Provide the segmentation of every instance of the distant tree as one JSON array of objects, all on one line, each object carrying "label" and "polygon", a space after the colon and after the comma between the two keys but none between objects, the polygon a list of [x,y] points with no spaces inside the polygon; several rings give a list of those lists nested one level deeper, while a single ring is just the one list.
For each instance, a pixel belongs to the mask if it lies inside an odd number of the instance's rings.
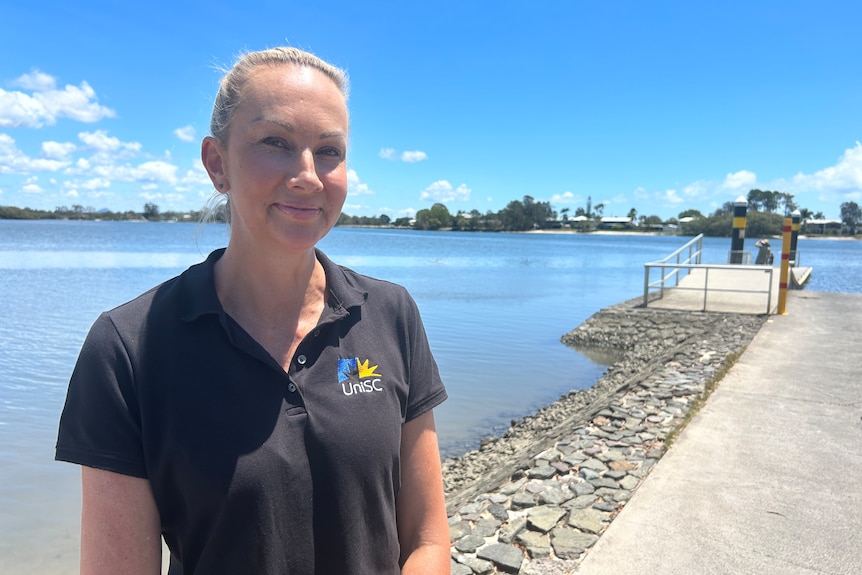
[{"label": "distant tree", "polygon": [[643,224],[647,226],[657,226],[662,224],[663,222],[662,218],[656,215],[652,215],[644,217]]},{"label": "distant tree", "polygon": [[825,216],[823,212],[821,211],[817,211],[819,212],[814,213],[812,217],[814,219],[821,220],[825,219]]},{"label": "distant tree", "polygon": [[805,221],[812,218],[813,216],[812,211],[807,208],[801,208],[800,211],[800,217],[802,221]]},{"label": "distant tree", "polygon": [[782,234],[783,222],[783,218],[780,214],[765,212],[753,212],[747,215],[746,222],[746,237],[755,238],[760,238],[778,235]]},{"label": "distant tree", "polygon": [[794,196],[792,194],[784,193],[777,193],[778,201],[781,206],[783,206],[785,216],[789,216],[799,206],[793,201]]},{"label": "distant tree", "polygon": [[414,228],[422,230],[437,230],[443,228],[451,228],[453,224],[453,217],[443,203],[434,203],[430,209],[419,210],[416,215]]},{"label": "distant tree", "polygon": [[396,219],[393,224],[396,227],[410,227],[410,224],[411,218],[407,217],[399,217],[401,218],[396,218]]},{"label": "distant tree", "polygon": [[730,201],[726,201],[728,202],[723,203],[721,207],[716,209],[714,213],[713,211],[712,217],[715,217],[723,215],[732,215],[734,211],[734,202]]},{"label": "distant tree", "polygon": [[577,207],[575,211],[575,217],[582,217],[580,216],[588,217],[587,214],[586,210],[582,207]]},{"label": "distant tree", "polygon": [[840,207],[841,220],[844,225],[848,228],[851,235],[856,235],[858,226],[862,223],[862,211],[857,203],[852,201],[842,203]]},{"label": "distant tree", "polygon": [[690,217],[696,218],[700,218],[704,217],[702,213],[698,210],[694,209],[690,209],[682,211],[678,215],[679,219]]},{"label": "distant tree", "polygon": [[143,217],[148,220],[153,220],[158,219],[160,214],[159,207],[154,203],[145,203],[143,210]]},{"label": "distant tree", "polygon": [[568,214],[570,210],[570,208],[569,207],[565,207],[560,210],[561,217],[563,222],[567,222],[568,220]]},{"label": "distant tree", "polygon": [[385,226],[389,226],[391,221],[390,217],[386,214],[382,214],[379,218],[380,225]]},{"label": "distant tree", "polygon": [[597,219],[602,217],[603,213],[605,207],[603,203],[598,203],[594,208],[595,214],[595,218]]}]

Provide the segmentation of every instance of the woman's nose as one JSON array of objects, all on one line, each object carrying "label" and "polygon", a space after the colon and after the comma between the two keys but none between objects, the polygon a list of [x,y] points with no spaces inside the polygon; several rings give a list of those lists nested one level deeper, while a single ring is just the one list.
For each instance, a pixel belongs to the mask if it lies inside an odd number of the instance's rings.
[{"label": "woman's nose", "polygon": [[313,151],[309,150],[303,150],[297,157],[295,168],[296,172],[290,179],[288,185],[293,188],[299,188],[311,192],[317,191],[324,186],[318,176],[315,164]]}]

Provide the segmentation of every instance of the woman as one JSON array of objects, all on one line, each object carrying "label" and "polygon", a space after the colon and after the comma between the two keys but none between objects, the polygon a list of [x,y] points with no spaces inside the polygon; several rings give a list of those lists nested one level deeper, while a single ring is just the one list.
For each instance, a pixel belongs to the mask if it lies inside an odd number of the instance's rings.
[{"label": "woman", "polygon": [[310,54],[288,47],[246,54],[222,80],[211,123],[212,135],[202,142],[202,160],[217,191],[229,198],[231,226],[229,245],[177,277],[104,315],[93,325],[73,374],[60,427],[56,459],[83,464],[82,573],[156,573],[160,567],[160,534],[171,550],[171,574],[214,573],[332,574],[441,573],[449,571],[448,530],[432,409],[446,398],[415,304],[403,288],[336,266],[314,246],[335,224],[347,193],[348,116],[344,73]]}]

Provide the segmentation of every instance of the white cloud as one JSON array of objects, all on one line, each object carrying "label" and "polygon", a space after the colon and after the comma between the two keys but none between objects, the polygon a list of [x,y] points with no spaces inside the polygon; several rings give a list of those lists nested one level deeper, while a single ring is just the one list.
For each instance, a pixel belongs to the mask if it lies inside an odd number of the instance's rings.
[{"label": "white cloud", "polygon": [[408,163],[414,163],[422,161],[427,159],[427,153],[420,151],[404,151],[401,155],[401,161]]},{"label": "white cloud", "polygon": [[561,194],[554,194],[549,201],[553,204],[568,204],[583,203],[583,198],[579,195],[577,195],[570,191],[567,191]]},{"label": "white cloud", "polygon": [[413,151],[405,151],[398,154],[394,148],[383,148],[378,152],[379,157],[389,160],[399,160],[406,163],[416,163],[427,159],[427,155],[425,152],[417,150]]},{"label": "white cloud", "polygon": [[76,145],[69,142],[63,143],[52,141],[46,141],[41,144],[42,154],[46,158],[64,162],[68,162],[72,159],[70,157],[72,152],[76,150]]},{"label": "white cloud", "polygon": [[179,140],[186,142],[192,142],[196,140],[196,131],[194,127],[190,125],[188,125],[177,129],[172,132]]},{"label": "white cloud", "polygon": [[858,194],[862,188],[862,144],[857,141],[855,146],[846,150],[836,165],[825,168],[810,175],[799,173],[791,179],[794,190],[798,192],[812,190],[823,192],[831,192],[841,194]]},{"label": "white cloud", "polygon": [[51,76],[35,69],[32,73],[23,75],[12,82],[13,86],[32,91],[50,91],[55,89],[56,85],[55,79]]},{"label": "white cloud", "polygon": [[372,195],[375,193],[370,190],[367,184],[360,181],[360,179],[356,171],[352,169],[348,169],[348,195],[352,197],[354,196],[367,195]]},{"label": "white cloud", "polygon": [[40,194],[44,191],[41,187],[33,183],[22,186],[21,190],[26,193],[31,194]]},{"label": "white cloud", "polygon": [[433,183],[419,194],[421,200],[445,203],[452,201],[468,201],[472,190],[462,183],[458,188],[453,188],[451,184],[445,180],[441,180]]},{"label": "white cloud", "polygon": [[108,136],[106,130],[98,130],[94,132],[82,132],[78,134],[78,138],[88,147],[99,152],[114,152],[119,150],[138,151],[141,149],[141,144],[137,142],[121,142],[117,137]]},{"label": "white cloud", "polygon": [[187,171],[185,175],[181,180],[184,185],[191,186],[206,186],[211,187],[212,183],[206,171],[201,162],[194,162],[192,168]]},{"label": "white cloud", "polygon": [[68,191],[63,194],[65,197],[72,198],[74,199],[79,197],[79,194],[77,190],[73,189]]},{"label": "white cloud", "polygon": [[12,173],[27,174],[35,171],[40,172],[47,171],[52,172],[57,171],[69,165],[70,161],[63,161],[47,158],[37,159],[31,158],[18,149],[13,138],[5,134],[0,133],[0,174],[5,173]]},{"label": "white cloud", "polygon": [[722,185],[723,188],[733,190],[744,188],[750,188],[757,182],[756,174],[746,170],[741,170],[734,173],[728,173]]},{"label": "white cloud", "polygon": [[677,206],[686,201],[675,189],[669,189],[664,191],[661,195],[661,200],[666,204],[664,205]]},{"label": "white cloud", "polygon": [[147,161],[136,166],[126,165],[109,165],[97,166],[92,169],[92,173],[97,176],[111,180],[117,180],[129,182],[158,182],[174,185],[177,181],[176,173],[178,169],[177,166],[161,161]]},{"label": "white cloud", "polygon": [[94,89],[85,81],[78,86],[67,85],[61,90],[57,90],[54,78],[38,70],[15,79],[13,85],[32,92],[32,95],[21,91],[6,91],[0,88],[0,127],[20,127],[39,128],[45,125],[53,125],[61,118],[90,123],[106,118],[116,116],[115,110],[99,105]]},{"label": "white cloud", "polygon": [[85,181],[80,184],[81,188],[89,190],[95,190],[107,188],[111,186],[111,182],[104,178],[93,178]]}]

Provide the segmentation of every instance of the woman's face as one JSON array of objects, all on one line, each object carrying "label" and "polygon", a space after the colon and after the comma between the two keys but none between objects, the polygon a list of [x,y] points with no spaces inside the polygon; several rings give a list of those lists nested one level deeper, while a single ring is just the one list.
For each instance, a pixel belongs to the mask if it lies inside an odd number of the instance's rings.
[{"label": "woman's face", "polygon": [[336,223],[347,194],[347,162],[348,114],[344,97],[331,79],[315,69],[291,64],[258,68],[250,75],[230,125],[226,147],[219,146],[224,178],[221,190],[229,193],[231,209],[231,241],[249,242],[256,249],[299,252],[312,248]]}]

